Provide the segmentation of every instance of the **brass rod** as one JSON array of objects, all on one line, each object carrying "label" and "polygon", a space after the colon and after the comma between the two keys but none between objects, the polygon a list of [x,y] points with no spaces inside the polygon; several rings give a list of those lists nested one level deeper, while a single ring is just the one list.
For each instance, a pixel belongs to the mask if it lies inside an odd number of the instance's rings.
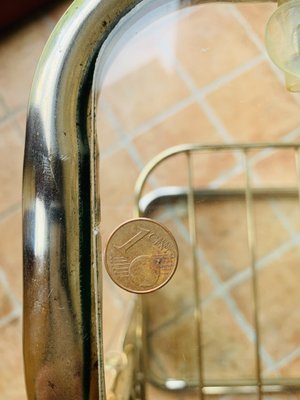
[{"label": "brass rod", "polygon": [[191,154],[188,150],[186,153],[187,157],[188,169],[188,195],[187,199],[188,213],[188,218],[190,239],[192,248],[193,268],[194,295],[195,305],[194,314],[196,329],[198,371],[199,375],[199,396],[200,400],[204,400],[204,393],[203,389],[204,387],[203,366],[202,343],[202,318],[200,285],[199,268],[197,257],[197,234],[196,227],[195,204],[194,194],[193,187],[193,172]]},{"label": "brass rod", "polygon": [[229,151],[237,150],[240,151],[245,151],[253,149],[262,150],[267,150],[286,149],[298,147],[297,143],[254,143],[250,144],[223,144],[219,145],[185,144],[178,145],[167,149],[158,154],[151,160],[147,164],[143,169],[140,174],[136,182],[134,193],[135,193],[135,199],[136,203],[139,203],[147,178],[156,167],[164,161],[169,158],[177,154],[191,152],[204,152]]},{"label": "brass rod", "polygon": [[260,347],[260,334],[259,327],[258,304],[258,290],[256,270],[256,249],[255,226],[254,220],[253,199],[253,194],[251,188],[251,181],[249,165],[248,156],[247,150],[244,150],[244,157],[246,177],[246,207],[247,219],[248,239],[248,243],[250,254],[251,267],[252,275],[252,288],[253,294],[254,316],[255,338],[256,375],[258,394],[258,399],[261,400],[262,398],[262,389],[261,370]]},{"label": "brass rod", "polygon": [[[238,390],[246,391],[251,389],[251,393],[255,393],[257,387],[257,383],[256,379],[213,379],[206,379],[204,386],[204,392],[211,391],[215,391],[223,389],[227,391],[231,389],[236,392]],[[274,392],[285,391],[300,390],[300,378],[266,378],[262,379],[262,383],[263,393],[270,393]],[[159,381],[156,376],[154,377],[149,374],[149,382],[150,382],[162,389],[166,389],[170,390],[169,387],[168,382],[163,380]],[[186,386],[182,385],[182,389],[173,389],[174,392],[184,390],[191,390],[195,389],[197,385],[197,381],[191,380],[185,382]],[[181,384],[183,382],[180,380]]]}]

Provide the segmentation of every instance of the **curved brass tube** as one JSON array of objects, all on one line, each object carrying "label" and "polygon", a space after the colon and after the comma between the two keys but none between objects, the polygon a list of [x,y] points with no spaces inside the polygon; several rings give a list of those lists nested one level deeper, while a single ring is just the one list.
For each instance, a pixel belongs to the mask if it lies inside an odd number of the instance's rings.
[{"label": "curved brass tube", "polygon": [[102,357],[100,316],[101,302],[101,283],[98,278],[99,270],[99,211],[94,175],[96,153],[92,129],[92,79],[97,55],[108,34],[123,16],[136,5],[139,1],[98,0],[78,1],[73,3],[52,34],[44,50],[35,75],[29,106],[24,167],[23,196],[24,276],[24,357],[28,400],[65,399],[75,400],[104,398],[103,368],[97,363]]},{"label": "curved brass tube", "polygon": [[[93,74],[96,70],[104,71],[106,60],[120,41],[143,14],[153,12],[161,6],[168,12],[168,6],[184,6],[207,1],[151,0],[76,0],[57,25],[45,48],[36,71],[29,104],[24,165],[23,196],[24,305],[24,359],[28,400],[92,400],[106,398],[102,362],[101,295],[99,220],[100,211],[97,187],[97,150],[94,120]],[[100,58],[96,69],[96,58],[99,53]]]}]

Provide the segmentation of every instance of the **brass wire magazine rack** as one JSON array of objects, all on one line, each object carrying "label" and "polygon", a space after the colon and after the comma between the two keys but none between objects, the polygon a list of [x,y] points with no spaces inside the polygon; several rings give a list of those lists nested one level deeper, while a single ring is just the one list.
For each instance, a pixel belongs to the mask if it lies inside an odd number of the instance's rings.
[{"label": "brass wire magazine rack", "polygon": [[[287,202],[297,209],[299,205],[299,185],[294,187],[263,186],[258,187],[255,183],[253,168],[258,151],[265,152],[287,151],[294,159],[295,175],[300,182],[299,144],[251,144],[246,145],[182,145],[171,148],[158,155],[143,170],[137,182],[135,191],[138,216],[154,217],[172,227],[181,249],[181,260],[173,281],[157,292],[144,296],[140,299],[143,316],[140,322],[144,326],[143,351],[146,380],[163,389],[177,391],[192,390],[196,398],[202,398],[206,395],[243,394],[255,394],[259,398],[268,393],[290,393],[299,388],[300,378],[287,378],[274,373],[277,369],[266,348],[266,342],[269,338],[273,315],[268,320],[268,312],[275,313],[265,308],[269,300],[260,301],[260,295],[264,294],[264,270],[275,268],[275,277],[279,272],[278,258],[282,268],[298,268],[298,262],[293,258],[276,254],[262,255],[261,234],[257,232],[260,221],[256,220],[256,207],[272,208],[275,213],[272,217],[277,221],[274,227],[268,224],[267,229],[278,229],[278,219],[282,230],[288,229],[281,207]],[[223,152],[231,152],[242,160],[241,180],[236,187],[213,188],[209,187],[198,188],[196,181],[195,157],[208,154],[211,158]],[[143,197],[143,190],[159,166],[163,168],[166,160],[180,155],[186,159],[186,187],[166,186],[151,190]],[[228,320],[219,313],[210,320],[211,306],[221,298],[233,313],[235,321],[248,337],[248,341],[239,340],[234,333],[222,339],[226,330],[231,329]],[[232,271],[228,273],[229,279],[222,280],[218,275],[229,259],[239,261],[234,253],[242,250],[246,255],[247,263],[239,270],[239,266],[231,265]],[[248,302],[248,322],[241,316],[239,300]],[[282,345],[284,331],[272,333],[277,346]],[[206,289],[207,273],[214,282],[215,288],[208,294]],[[297,231],[290,231],[292,242],[297,246],[299,241]],[[228,240],[237,239],[236,233],[232,234],[235,229],[241,239],[227,248]],[[223,214],[228,214],[225,224],[217,219]],[[217,265],[210,264],[205,255],[207,250],[209,258],[215,260]],[[235,296],[234,289],[241,285],[239,295]],[[283,281],[283,290],[292,288]],[[221,313],[222,308],[217,305],[215,311]],[[209,249],[209,241],[213,241],[213,248]],[[280,292],[276,301],[280,303]],[[279,305],[273,304],[274,310]],[[298,328],[294,327],[296,335]],[[246,243],[239,242],[246,239]]]}]

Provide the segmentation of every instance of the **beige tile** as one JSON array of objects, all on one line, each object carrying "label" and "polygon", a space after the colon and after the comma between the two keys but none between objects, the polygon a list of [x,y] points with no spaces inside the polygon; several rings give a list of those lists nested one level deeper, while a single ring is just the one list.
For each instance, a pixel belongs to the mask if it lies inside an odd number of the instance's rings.
[{"label": "beige tile", "polygon": [[236,5],[236,7],[243,16],[251,26],[253,30],[259,37],[262,40],[262,44],[264,44],[264,41],[266,25],[270,17],[277,7],[276,4],[269,3],[253,4],[255,3],[249,4],[244,3]]},{"label": "beige tile", "polygon": [[11,111],[26,106],[29,96],[30,89],[33,76],[37,63],[50,32],[48,25],[44,20],[40,19],[23,26],[18,30],[10,35],[6,40],[0,43],[0,95],[3,99]]},{"label": "beige tile", "polygon": [[[262,345],[275,361],[278,361],[292,352],[300,345],[300,335],[299,331],[300,323],[298,309],[298,305],[300,300],[299,281],[299,268],[300,250],[294,246],[292,249],[270,262],[268,266],[259,272],[258,276],[259,290],[259,297],[261,337]],[[247,284],[243,284],[233,290],[233,294],[240,308],[250,322],[252,319],[252,309],[248,294],[245,288]]]},{"label": "beige tile", "polygon": [[11,323],[0,330],[0,352],[1,356],[0,367],[0,389],[1,397],[6,400],[20,400],[26,398],[23,374],[22,345],[22,332],[21,321],[20,320]]},{"label": "beige tile", "polygon": [[0,224],[0,265],[6,274],[9,284],[15,294],[20,301],[22,298],[22,274],[23,276],[22,267],[22,237],[21,210],[15,213],[2,220]]},{"label": "beige tile", "polygon": [[236,142],[268,142],[277,141],[286,134],[297,127],[300,122],[299,106],[294,100],[292,96],[279,82],[267,63],[262,63],[250,71],[245,73],[208,96],[208,101]]},{"label": "beige tile", "polygon": [[216,79],[245,63],[258,55],[258,50],[249,39],[244,30],[236,20],[230,11],[230,6],[224,4],[206,5],[195,7],[195,12],[184,18],[178,27],[178,32],[177,55],[179,60],[199,88],[210,83]]},{"label": "beige tile", "polygon": [[149,120],[169,107],[175,105],[176,103],[189,95],[185,85],[173,70],[165,68],[159,59],[154,59],[143,65],[134,71],[130,71],[126,76],[105,89],[104,94],[112,109],[124,128],[128,131]]},{"label": "beige tile", "polygon": [[17,131],[10,122],[0,125],[0,180],[1,184],[0,199],[0,213],[4,211],[12,205],[20,203],[21,199],[22,174],[23,156],[23,143],[19,136]]}]

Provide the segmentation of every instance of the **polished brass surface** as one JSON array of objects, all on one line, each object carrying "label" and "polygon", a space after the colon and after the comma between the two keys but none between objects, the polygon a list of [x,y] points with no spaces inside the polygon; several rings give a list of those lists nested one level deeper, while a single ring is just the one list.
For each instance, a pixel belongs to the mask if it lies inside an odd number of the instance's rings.
[{"label": "polished brass surface", "polygon": [[111,235],[107,243],[104,260],[107,271],[112,280],[119,286],[128,291],[139,294],[152,292],[164,286],[172,277],[176,269],[178,261],[178,248],[175,240],[171,232],[162,225],[152,220],[144,218],[138,218],[126,222],[119,226]]}]

